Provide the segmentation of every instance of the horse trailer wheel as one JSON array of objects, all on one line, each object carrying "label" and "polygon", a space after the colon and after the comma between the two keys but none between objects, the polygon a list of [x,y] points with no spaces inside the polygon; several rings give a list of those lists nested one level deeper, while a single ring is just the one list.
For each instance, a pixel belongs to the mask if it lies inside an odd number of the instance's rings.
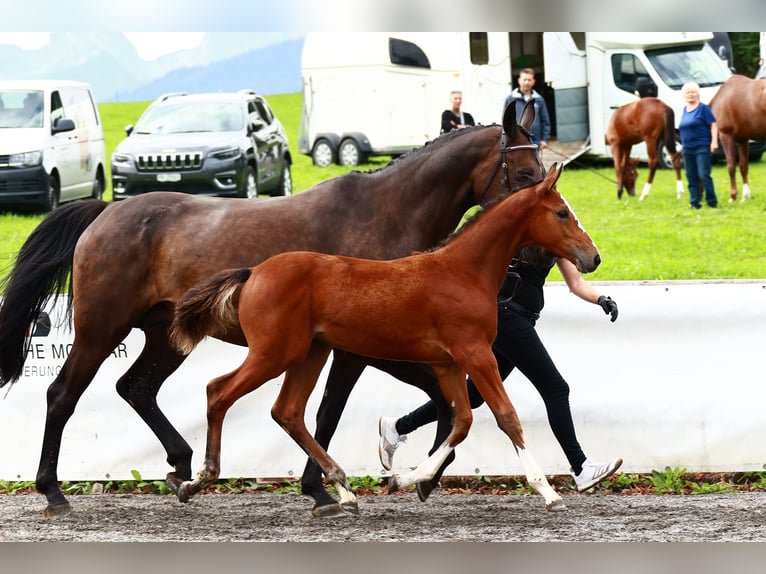
[{"label": "horse trailer wheel", "polygon": [[315,143],[312,154],[312,159],[314,164],[320,167],[326,167],[332,164],[334,160],[334,151],[329,141],[325,139],[320,139]]},{"label": "horse trailer wheel", "polygon": [[673,169],[673,158],[670,151],[669,152],[667,148],[662,142],[658,142],[658,151],[659,167],[663,169]]},{"label": "horse trailer wheel", "polygon": [[346,139],[341,144],[339,148],[339,164],[343,166],[356,166],[361,164],[361,152],[359,147],[355,141],[351,139]]}]

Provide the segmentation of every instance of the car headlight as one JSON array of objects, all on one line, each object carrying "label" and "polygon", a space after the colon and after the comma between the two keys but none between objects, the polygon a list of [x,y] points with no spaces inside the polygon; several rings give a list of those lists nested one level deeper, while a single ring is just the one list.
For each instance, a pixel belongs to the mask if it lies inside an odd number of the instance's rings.
[{"label": "car headlight", "polygon": [[220,160],[231,159],[235,159],[241,155],[241,151],[238,147],[230,148],[210,153],[210,157]]},{"label": "car headlight", "polygon": [[9,167],[14,167],[18,168],[27,167],[35,167],[41,165],[42,161],[42,150],[37,150],[28,152],[13,154],[9,155]]},{"label": "car headlight", "polygon": [[112,164],[128,164],[131,162],[132,158],[130,154],[120,153],[116,152],[112,154]]}]

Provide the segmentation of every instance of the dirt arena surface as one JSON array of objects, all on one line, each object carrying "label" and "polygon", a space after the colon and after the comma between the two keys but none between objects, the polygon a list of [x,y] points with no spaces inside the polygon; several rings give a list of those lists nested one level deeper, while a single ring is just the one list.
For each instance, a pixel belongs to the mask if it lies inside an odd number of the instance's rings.
[{"label": "dirt arena surface", "polygon": [[73,542],[442,542],[451,541],[478,542],[766,542],[766,492],[689,495],[647,495],[643,496],[570,494],[563,497],[568,511],[551,513],[545,510],[541,496],[461,494],[434,493],[425,504],[413,493],[359,496],[360,514],[321,520],[310,515],[312,500],[297,494],[205,494],[183,505],[172,496],[144,495],[71,495],[72,513],[46,520],[42,513],[46,500],[40,495],[0,495],[0,541]]}]

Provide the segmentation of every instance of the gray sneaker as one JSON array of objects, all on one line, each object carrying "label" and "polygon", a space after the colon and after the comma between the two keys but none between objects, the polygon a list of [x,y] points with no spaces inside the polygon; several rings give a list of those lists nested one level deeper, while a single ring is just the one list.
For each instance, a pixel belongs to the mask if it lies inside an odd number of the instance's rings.
[{"label": "gray sneaker", "polygon": [[406,435],[399,435],[396,429],[396,424],[397,418],[393,417],[388,417],[382,416],[379,420],[379,433],[380,437],[379,446],[379,456],[383,467],[387,470],[392,470],[394,452],[398,446],[406,441]]},{"label": "gray sneaker", "polygon": [[570,467],[570,473],[573,477],[578,491],[581,492],[585,491],[614,474],[620,467],[623,462],[621,458],[616,458],[610,462],[602,463],[595,462],[588,459],[583,463],[581,472],[576,476]]}]

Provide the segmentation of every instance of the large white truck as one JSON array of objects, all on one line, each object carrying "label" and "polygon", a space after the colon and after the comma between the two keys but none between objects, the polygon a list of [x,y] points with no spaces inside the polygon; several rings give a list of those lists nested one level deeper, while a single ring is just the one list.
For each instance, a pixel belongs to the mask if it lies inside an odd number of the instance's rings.
[{"label": "large white truck", "polygon": [[[470,112],[479,124],[499,123],[505,98],[515,86],[519,70],[529,67],[535,70],[537,91],[545,97],[552,122],[552,149],[567,149],[565,161],[584,153],[601,157],[612,156],[603,136],[614,109],[644,96],[657,96],[673,108],[678,122],[684,104],[680,90],[684,83],[695,80],[701,87],[701,100],[707,103],[732,72],[708,43],[713,33],[467,32],[406,33],[308,33],[302,52],[303,110],[299,138],[300,153],[311,155],[316,165],[358,165],[372,155],[398,155],[420,146],[439,135],[441,111],[448,108],[451,90],[463,91],[463,111]],[[647,159],[643,144],[634,147],[634,155]]]}]

